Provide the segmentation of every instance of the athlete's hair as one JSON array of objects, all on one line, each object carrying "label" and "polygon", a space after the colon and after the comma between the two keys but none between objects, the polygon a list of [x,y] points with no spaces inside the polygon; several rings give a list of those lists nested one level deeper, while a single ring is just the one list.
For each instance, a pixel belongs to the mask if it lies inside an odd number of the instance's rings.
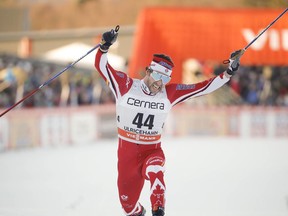
[{"label": "athlete's hair", "polygon": [[171,67],[174,67],[174,64],[171,58],[168,56],[164,54],[154,54],[153,57],[154,57],[153,60],[156,60],[158,63],[159,59],[161,62],[161,59],[168,63]]}]

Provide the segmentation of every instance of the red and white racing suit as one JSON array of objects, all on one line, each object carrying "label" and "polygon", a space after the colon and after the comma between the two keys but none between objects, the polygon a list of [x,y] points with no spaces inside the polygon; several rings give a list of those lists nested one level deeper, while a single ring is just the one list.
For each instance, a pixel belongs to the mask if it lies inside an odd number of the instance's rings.
[{"label": "red and white racing suit", "polygon": [[108,62],[106,53],[102,53],[99,48],[96,54],[95,61],[95,67],[109,86],[115,97],[116,101],[116,119],[118,130],[119,143],[118,144],[118,181],[119,199],[126,214],[131,215],[136,214],[141,211],[141,207],[138,201],[145,179],[150,181],[151,185],[150,195],[151,207],[155,210],[158,206],[165,207],[165,192],[164,171],[165,157],[161,147],[161,136],[165,120],[169,112],[173,106],[190,98],[196,97],[210,93],[224,85],[230,79],[225,77],[223,73],[215,77],[196,84],[168,84],[159,92],[155,95],[150,95],[148,88],[142,80],[130,78],[127,74],[113,69]]}]

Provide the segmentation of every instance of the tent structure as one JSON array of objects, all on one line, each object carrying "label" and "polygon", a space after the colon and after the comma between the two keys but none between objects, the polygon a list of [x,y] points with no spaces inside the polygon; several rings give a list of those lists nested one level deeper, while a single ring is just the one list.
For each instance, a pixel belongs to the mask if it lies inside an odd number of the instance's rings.
[{"label": "tent structure", "polygon": [[[69,64],[77,60],[86,53],[94,47],[84,43],[76,42],[75,42],[49,51],[44,54],[42,58],[47,61],[51,61],[57,63],[65,64]],[[119,70],[123,70],[125,67],[125,59],[117,55],[110,53],[108,53],[109,62],[115,69]],[[76,64],[76,66],[82,67],[88,69],[94,69],[94,62],[96,51],[95,49],[93,52],[92,52]]]},{"label": "tent structure", "polygon": [[[243,48],[264,28],[282,12],[282,9],[268,9],[264,8],[260,9],[251,8],[239,9],[231,9],[172,7],[149,7],[143,9],[138,19],[131,59],[129,59],[129,75],[133,77],[140,77],[140,72],[144,71],[146,66],[149,64],[154,53],[163,53],[170,56],[173,60],[175,66],[173,70],[172,82],[183,82],[183,67],[185,62],[190,59],[196,59],[201,62],[209,62],[217,64],[222,64],[223,60],[227,59],[232,51]],[[288,22],[284,20],[288,17],[281,19],[253,44],[241,59],[241,65],[276,65],[280,66],[287,65],[288,53]]]}]

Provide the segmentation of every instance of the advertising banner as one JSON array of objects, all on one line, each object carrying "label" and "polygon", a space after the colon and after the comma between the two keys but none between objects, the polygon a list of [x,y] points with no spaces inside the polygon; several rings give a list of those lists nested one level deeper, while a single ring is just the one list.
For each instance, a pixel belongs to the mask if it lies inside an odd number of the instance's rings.
[{"label": "advertising banner", "polygon": [[6,148],[7,148],[8,144],[9,134],[9,123],[7,118],[0,118],[0,151]]},{"label": "advertising banner", "polygon": [[69,117],[67,114],[61,113],[54,113],[52,114],[44,114],[42,118],[41,116],[40,122],[41,134],[41,145],[44,146],[51,146],[56,145],[54,146],[62,145],[66,145],[70,143],[69,134]]},{"label": "advertising banner", "polygon": [[[244,48],[264,29],[284,11],[281,9],[246,9],[228,9],[192,8],[158,7],[156,8],[147,8],[143,10],[139,17],[129,68],[129,74],[133,77],[141,77],[146,66],[150,64],[153,54],[158,53],[163,53],[170,56],[174,62],[175,66],[172,78],[172,82],[182,82],[182,77],[183,63],[188,59],[196,59],[202,62],[214,62],[220,64],[227,59],[232,51]],[[287,64],[288,54],[288,25],[287,18],[288,14],[284,14],[277,22],[252,44],[241,59],[241,65],[275,65],[282,66]]]}]

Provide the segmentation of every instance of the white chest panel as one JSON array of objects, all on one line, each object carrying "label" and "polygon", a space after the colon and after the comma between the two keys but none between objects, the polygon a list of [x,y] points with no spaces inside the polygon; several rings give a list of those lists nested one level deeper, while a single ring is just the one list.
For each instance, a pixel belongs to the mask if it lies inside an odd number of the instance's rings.
[{"label": "white chest panel", "polygon": [[117,103],[116,109],[117,119],[118,133],[121,138],[128,141],[140,144],[154,144],[160,142],[161,134],[163,129],[164,123],[171,108],[172,107],[170,102],[167,98],[166,91],[159,92],[154,96],[148,95],[143,92],[140,85],[141,85],[139,80],[134,80],[133,84],[129,91],[124,95],[118,98]]}]

